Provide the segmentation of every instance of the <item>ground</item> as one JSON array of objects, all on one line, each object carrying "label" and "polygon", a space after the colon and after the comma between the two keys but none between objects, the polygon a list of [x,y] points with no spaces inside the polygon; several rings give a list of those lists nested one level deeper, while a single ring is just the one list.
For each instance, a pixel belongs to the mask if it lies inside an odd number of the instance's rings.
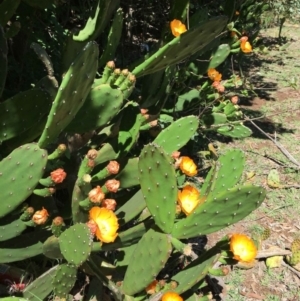
[{"label": "ground", "polygon": [[[244,108],[246,116],[256,116],[255,111],[264,112],[264,118],[254,120],[255,124],[277,141],[300,163],[300,54],[299,50],[300,36],[300,26],[286,24],[282,33],[286,39],[279,45],[275,38],[278,33],[278,27],[262,31],[262,42],[251,58],[247,76],[255,89],[256,96],[241,101],[240,105]],[[238,148],[244,151],[246,158],[246,167],[245,174],[254,172],[254,176],[249,179],[252,183],[264,186],[267,190],[267,197],[262,206],[244,220],[222,231],[208,236],[208,245],[210,246],[227,233],[244,233],[254,236],[260,233],[265,228],[270,229],[271,234],[269,238],[262,242],[261,251],[276,246],[283,250],[290,248],[293,240],[300,236],[300,192],[300,175],[299,170],[277,147],[273,142],[248,123],[254,131],[253,136],[244,140],[235,140],[227,144],[218,143],[219,151],[232,148]],[[293,301],[300,300],[300,277],[284,265],[277,268],[267,269],[264,259],[260,259],[251,270],[234,267],[230,274],[224,279],[225,285],[224,300],[233,301],[253,301],[257,300],[274,301]],[[267,179],[271,170],[278,172],[281,184],[285,188],[273,188],[268,185]],[[259,57],[260,65],[255,64],[255,57]]]}]

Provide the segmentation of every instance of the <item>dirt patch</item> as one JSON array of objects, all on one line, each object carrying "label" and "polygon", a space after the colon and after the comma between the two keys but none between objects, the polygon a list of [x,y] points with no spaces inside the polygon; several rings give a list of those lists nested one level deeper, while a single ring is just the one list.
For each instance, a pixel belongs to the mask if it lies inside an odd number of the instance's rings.
[{"label": "dirt patch", "polygon": [[[221,231],[208,235],[207,245],[211,247],[224,236],[231,233],[244,233],[255,237],[265,228],[270,229],[271,234],[269,238],[261,243],[260,249],[265,250],[275,246],[284,250],[290,248],[294,238],[300,238],[300,196],[299,192],[300,174],[295,168],[294,164],[282,154],[273,142],[251,125],[253,132],[252,137],[242,140],[235,140],[229,143],[219,145],[222,150],[237,148],[244,151],[246,159],[246,165],[245,174],[254,171],[255,175],[251,180],[254,184],[264,186],[267,190],[267,198],[261,206],[244,220]],[[273,37],[278,34],[278,28],[268,30],[264,34],[274,42],[260,65],[252,68],[249,73],[250,79],[254,81],[253,86],[257,87],[256,82],[260,84],[257,95],[251,99],[242,100],[240,105],[246,115],[251,117],[259,127],[282,145],[300,163],[300,69],[295,67],[300,58],[297,40],[300,40],[300,26],[285,27],[283,34],[287,36],[289,45],[282,51]],[[248,270],[232,267],[232,271],[225,279],[227,301],[254,301],[258,300],[273,301],[293,301],[300,300],[300,277],[283,265],[273,269],[267,269],[265,259],[260,259],[253,268]],[[281,184],[287,188],[277,189],[269,187],[267,183],[267,176],[273,168],[278,172]]]}]

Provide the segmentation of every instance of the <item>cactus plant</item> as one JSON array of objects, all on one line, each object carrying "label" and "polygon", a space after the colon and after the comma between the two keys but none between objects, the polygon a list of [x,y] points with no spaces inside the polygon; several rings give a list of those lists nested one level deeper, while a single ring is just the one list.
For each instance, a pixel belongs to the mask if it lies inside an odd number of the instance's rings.
[{"label": "cactus plant", "polygon": [[[162,148],[154,144],[152,144],[144,147],[139,160],[139,170],[141,189],[143,193],[147,206],[153,217],[157,226],[166,233],[170,233],[173,227],[175,220],[175,216],[177,196],[177,187],[175,170],[170,159]],[[168,187],[161,185],[166,181],[168,181]],[[154,183],[154,185],[150,185],[150,183]]]},{"label": "cactus plant", "polygon": [[[131,262],[129,265],[124,278],[123,286],[122,288],[125,294],[129,295],[133,295],[139,292],[144,289],[147,285],[153,281],[158,273],[164,266],[172,250],[170,241],[167,235],[156,231],[153,229],[149,229],[143,236],[137,245],[131,257]],[[152,248],[153,244],[158,247],[154,250]]]},{"label": "cactus plant", "polygon": [[[92,248],[92,240],[91,234],[89,229],[86,225],[78,223],[78,224],[72,226],[66,230],[60,235],[59,240],[60,249],[65,259],[71,264],[77,266],[81,265],[88,258]],[[75,242],[79,242],[76,248],[70,247]]]},{"label": "cactus plant", "polygon": [[0,217],[2,217],[9,213],[19,206],[33,191],[39,180],[42,176],[47,162],[47,152],[41,149],[35,144],[26,144],[13,151],[11,154],[0,162],[0,187],[4,201],[1,202],[0,207]]},{"label": "cactus plant", "polygon": [[[96,73],[97,67],[98,48],[96,44],[97,43],[89,42],[83,49],[71,65],[68,71],[64,76],[64,77],[52,106],[51,110],[48,116],[47,122],[43,132],[38,142],[40,147],[45,147],[50,143],[54,141],[61,132],[72,120],[83,104],[88,94]],[[85,77],[81,77],[83,73]]]}]

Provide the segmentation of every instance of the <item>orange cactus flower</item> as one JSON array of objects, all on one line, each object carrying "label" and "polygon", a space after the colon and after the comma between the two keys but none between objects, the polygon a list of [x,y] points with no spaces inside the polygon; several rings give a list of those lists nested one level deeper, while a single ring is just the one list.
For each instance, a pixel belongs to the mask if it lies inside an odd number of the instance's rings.
[{"label": "orange cactus flower", "polygon": [[245,53],[249,53],[252,52],[252,47],[250,43],[251,42],[245,41],[247,42],[242,42],[240,45],[241,50]]},{"label": "orange cactus flower", "polygon": [[105,199],[105,195],[102,190],[100,186],[98,186],[94,188],[89,192],[88,196],[89,200],[93,203],[100,203]]},{"label": "orange cactus flower", "polygon": [[183,212],[187,215],[191,214],[198,205],[199,205],[200,201],[200,194],[198,190],[194,187],[190,185],[186,185],[182,190],[178,192],[178,202]]},{"label": "orange cactus flower", "polygon": [[187,31],[185,24],[183,24],[180,20],[174,19],[174,20],[170,22],[170,27],[173,35],[176,37],[180,36],[181,34]]},{"label": "orange cactus flower", "polygon": [[117,231],[119,227],[118,220],[118,219],[112,210],[106,209],[108,208],[93,207],[89,212],[89,216],[90,220],[94,222],[97,226],[95,234],[98,239],[103,242],[106,243],[114,242],[118,235]]},{"label": "orange cactus flower", "polygon": [[67,175],[65,171],[61,168],[60,168],[58,169],[57,169],[51,172],[50,175],[51,178],[54,183],[58,184],[63,182]]},{"label": "orange cactus flower", "polygon": [[179,158],[180,161],[179,166],[180,170],[185,174],[189,176],[195,176],[197,173],[197,167],[193,160],[190,158],[186,156],[183,156]]},{"label": "orange cactus flower", "polygon": [[155,293],[156,291],[156,287],[159,282],[156,280],[153,281],[147,286],[145,290],[146,290],[146,293],[151,295]]},{"label": "orange cactus flower", "polygon": [[33,216],[32,219],[35,224],[40,225],[44,224],[47,220],[49,216],[49,215],[48,211],[44,208],[41,209],[43,210],[36,211]]},{"label": "orange cactus flower", "polygon": [[213,68],[209,68],[207,73],[209,78],[214,81],[220,82],[222,78],[222,74],[217,71],[217,70]]},{"label": "orange cactus flower", "polygon": [[257,254],[257,249],[253,241],[247,236],[243,234],[233,234],[230,239],[230,249],[233,254],[233,258],[241,262],[245,262],[248,263],[252,262],[255,258]]},{"label": "orange cactus flower", "polygon": [[168,292],[164,293],[161,300],[164,301],[183,301],[183,298],[178,294],[174,292]]}]

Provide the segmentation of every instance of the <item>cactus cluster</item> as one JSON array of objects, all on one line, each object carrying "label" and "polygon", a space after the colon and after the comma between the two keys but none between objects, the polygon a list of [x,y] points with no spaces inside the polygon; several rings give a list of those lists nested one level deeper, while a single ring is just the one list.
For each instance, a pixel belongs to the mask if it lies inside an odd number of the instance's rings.
[{"label": "cactus cluster", "polygon": [[[196,206],[187,217],[178,202],[179,190],[192,183],[187,181],[198,173],[196,167],[191,174],[181,167],[182,157],[178,153],[197,137],[214,128],[217,133],[237,138],[247,137],[252,132],[239,122],[240,110],[226,98],[215,102],[215,96],[220,97],[206,78],[200,87],[187,91],[186,82],[192,78],[201,79],[208,69],[217,68],[225,62],[235,46],[221,33],[226,31],[228,17],[222,16],[201,22],[191,20],[191,28],[174,39],[167,33],[162,35],[159,49],[152,49],[146,57],[128,67],[117,68],[114,59],[121,36],[124,16],[118,0],[95,1],[93,13],[82,30],[68,33],[61,56],[60,71],[56,70],[57,62],[51,62],[51,57],[41,45],[33,43],[31,47],[45,66],[48,73],[32,89],[7,97],[5,86],[7,76],[8,56],[6,23],[15,15],[19,5],[47,12],[53,5],[52,1],[27,0],[10,2],[5,0],[0,5],[0,171],[0,263],[10,263],[38,256],[58,264],[34,279],[22,292],[20,300],[44,300],[51,293],[60,298],[67,298],[76,281],[78,271],[90,274],[93,282],[108,287],[116,300],[147,300],[146,286],[172,271],[152,298],[157,298],[170,289],[179,294],[193,292],[193,288],[206,286],[205,275],[219,273],[213,266],[228,250],[229,240],[227,236],[185,267],[178,270],[173,266],[181,254],[189,258],[193,257],[185,240],[217,231],[239,221],[256,209],[265,198],[265,189],[251,185],[244,185],[241,180],[245,161],[242,151],[232,150],[220,156],[213,164],[199,192],[200,196]],[[176,1],[172,3],[170,17],[185,19],[189,1]],[[193,113],[195,108],[204,106],[211,99],[203,117]],[[100,50],[96,41],[100,36],[107,46]],[[205,66],[196,63],[208,54],[209,59]],[[95,296],[97,287],[91,284],[89,294]],[[177,68],[183,61],[186,67]]]}]

